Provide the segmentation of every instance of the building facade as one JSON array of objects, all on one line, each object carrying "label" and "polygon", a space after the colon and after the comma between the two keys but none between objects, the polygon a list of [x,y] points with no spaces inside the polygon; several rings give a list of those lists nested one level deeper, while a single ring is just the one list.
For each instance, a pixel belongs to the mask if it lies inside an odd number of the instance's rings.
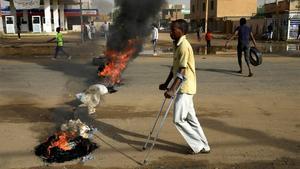
[{"label": "building facade", "polygon": [[264,5],[264,9],[266,18],[268,22],[268,24],[272,24],[274,28],[274,34],[275,39],[281,40],[296,39],[297,37],[299,27],[300,23],[300,0],[282,0],[284,1],[279,1],[277,5],[274,1],[274,3],[269,3]]},{"label": "building facade", "polygon": [[173,21],[177,19],[184,19],[189,20],[189,17],[190,11],[184,7],[186,6],[182,4],[173,4],[165,3],[162,7],[160,15],[160,24],[165,27],[167,27],[171,21]]},{"label": "building facade", "polygon": [[[0,13],[2,21],[0,25],[0,32],[1,30],[5,33],[16,33],[18,26],[21,30],[21,32],[33,32],[37,33],[44,32],[55,32],[56,28],[60,27],[64,30],[72,30],[75,26],[80,27],[80,5],[79,0],[32,0],[28,1],[24,0],[0,0],[1,8]],[[98,15],[98,9],[90,9],[90,4],[91,0],[82,0],[82,15],[84,16],[84,20],[87,21],[89,17]],[[35,6],[29,6],[28,3],[31,2],[36,2]]]},{"label": "building facade", "polygon": [[[204,27],[206,15],[206,9],[208,14],[208,28],[212,31],[219,31],[221,32],[226,31],[226,21],[237,20],[243,17],[249,18],[257,13],[257,1],[255,0],[190,0],[191,14],[191,23],[193,27],[196,27],[200,25]],[[206,8],[207,2],[208,4],[208,9],[207,9]]]}]

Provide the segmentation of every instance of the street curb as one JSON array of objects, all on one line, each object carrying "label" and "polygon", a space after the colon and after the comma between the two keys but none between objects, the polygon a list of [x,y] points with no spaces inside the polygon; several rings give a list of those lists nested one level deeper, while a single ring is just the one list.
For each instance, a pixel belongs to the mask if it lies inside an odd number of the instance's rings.
[{"label": "street curb", "polygon": [[[52,32],[46,33],[47,32],[44,32],[40,33],[21,33],[21,36],[24,37],[33,37],[48,36],[55,36],[56,34],[56,32]],[[7,34],[1,33],[0,36],[2,38],[17,38],[15,37],[19,35],[17,34]],[[67,34],[70,32],[62,31],[60,32],[63,34]]]}]

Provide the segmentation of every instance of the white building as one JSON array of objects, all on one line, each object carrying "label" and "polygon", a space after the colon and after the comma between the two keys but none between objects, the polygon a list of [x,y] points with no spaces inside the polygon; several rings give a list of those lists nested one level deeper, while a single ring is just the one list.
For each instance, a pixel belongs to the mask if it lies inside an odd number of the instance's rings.
[{"label": "white building", "polygon": [[[60,27],[64,30],[71,30],[75,28],[80,28],[80,0],[0,0],[1,9],[0,12],[1,19],[0,20],[0,32],[9,33],[16,33],[19,24],[22,32],[55,32],[56,28]],[[91,9],[91,4],[93,0],[82,0],[82,14],[85,22],[89,21],[91,16],[98,16],[98,9]]]}]

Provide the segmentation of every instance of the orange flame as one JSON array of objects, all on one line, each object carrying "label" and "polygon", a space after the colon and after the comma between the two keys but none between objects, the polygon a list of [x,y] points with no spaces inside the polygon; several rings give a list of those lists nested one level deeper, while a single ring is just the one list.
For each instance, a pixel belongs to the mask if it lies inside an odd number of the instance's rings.
[{"label": "orange flame", "polygon": [[127,44],[127,47],[122,51],[121,52],[113,50],[109,50],[105,52],[105,55],[110,58],[108,59],[110,60],[108,64],[105,67],[103,71],[99,72],[99,74],[97,75],[102,76],[109,77],[110,83],[113,84],[118,83],[120,80],[120,75],[122,71],[126,68],[128,62],[134,54],[136,52],[136,48],[134,46],[137,41],[135,40],[129,40]]},{"label": "orange flame", "polygon": [[69,140],[75,137],[75,133],[71,132],[59,132],[55,134],[57,136],[58,140],[55,141],[51,143],[51,144],[48,148],[48,152],[50,155],[50,149],[56,147],[57,147],[65,151],[71,150],[72,148],[69,143]]}]

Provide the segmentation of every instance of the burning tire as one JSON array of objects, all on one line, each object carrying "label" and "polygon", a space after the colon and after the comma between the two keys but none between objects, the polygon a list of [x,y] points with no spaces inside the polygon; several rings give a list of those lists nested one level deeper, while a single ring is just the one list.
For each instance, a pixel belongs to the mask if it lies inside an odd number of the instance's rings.
[{"label": "burning tire", "polygon": [[253,47],[251,47],[250,50],[250,62],[253,66],[257,66],[261,64],[262,64],[262,54],[257,48]]},{"label": "burning tire", "polygon": [[88,139],[86,139],[80,136],[76,137],[75,139],[69,140],[69,143],[73,145],[73,147],[69,150],[64,150],[58,147],[54,147],[50,148],[52,144],[56,139],[57,141],[57,136],[54,135],[49,137],[47,141],[41,144],[35,148],[35,153],[36,155],[41,157],[45,162],[52,163],[54,162],[61,163],[75,159],[85,156],[89,154],[93,151],[98,148],[97,144],[92,142]]},{"label": "burning tire", "polygon": [[47,141],[35,147],[35,154],[40,157],[46,162],[51,163],[55,162],[60,163],[87,156],[98,147],[97,144],[90,141],[89,138],[91,138],[96,130],[87,126],[79,120],[69,120],[69,122],[61,125],[61,130],[57,132],[52,136],[48,137]]},{"label": "burning tire", "polygon": [[92,61],[93,65],[99,66],[100,65],[104,65],[102,64],[106,65],[107,63],[107,58],[105,57],[94,57]]}]

